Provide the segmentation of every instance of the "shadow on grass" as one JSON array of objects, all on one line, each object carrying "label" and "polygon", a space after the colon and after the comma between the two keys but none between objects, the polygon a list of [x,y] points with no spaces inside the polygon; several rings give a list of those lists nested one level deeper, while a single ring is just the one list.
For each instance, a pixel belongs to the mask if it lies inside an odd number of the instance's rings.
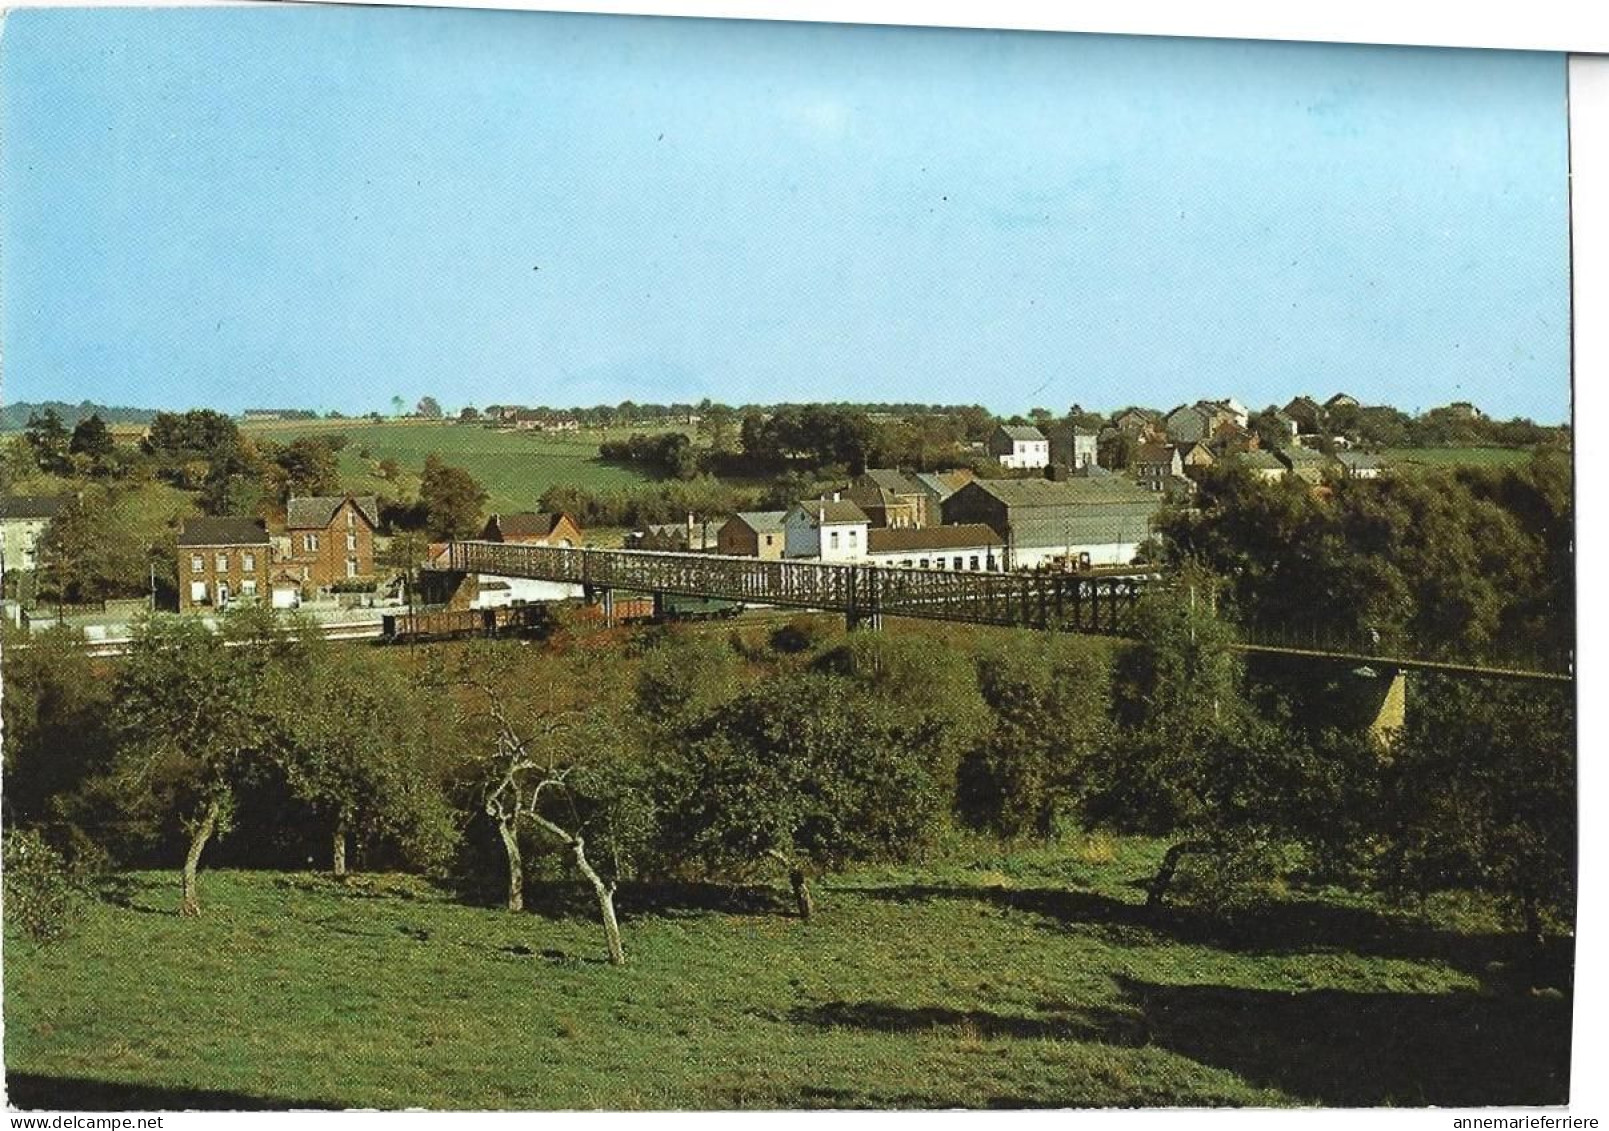
[{"label": "shadow on grass", "polygon": [[1140,1014],[1148,1043],[1232,1072],[1250,1083],[1274,1087],[1296,1098],[1334,1106],[1526,1106],[1564,1104],[1569,1098],[1571,1005],[1566,999],[1528,995],[1370,993],[1324,990],[1290,993],[1219,986],[1165,986],[1119,977],[1118,983]]},{"label": "shadow on grass", "polygon": [[[1570,1005],[1561,999],[1519,995],[1364,993],[1325,990],[1291,993],[1213,985],[1176,987],[1120,977],[1116,981],[1126,1000],[1120,1008],[1032,1017],[932,1006],[905,1006],[885,1001],[835,1002],[795,1010],[789,1019],[799,1025],[905,1034],[936,1033],[962,1039],[1068,1040],[1131,1048],[1159,1047],[1204,1065],[1229,1071],[1250,1085],[1275,1088],[1298,1102],[1337,1106],[1534,1106],[1566,1103],[1569,1089]],[[1073,1094],[1025,1101],[978,1095],[978,1106],[1079,1105],[1083,1100]]]},{"label": "shadow on grass", "polygon": [[1534,960],[1518,936],[1484,933],[1460,933],[1373,909],[1341,906],[1312,899],[1286,899],[1227,914],[1204,909],[1170,906],[1154,910],[1092,891],[1054,888],[1020,889],[916,885],[846,889],[871,898],[903,902],[922,902],[941,899],[972,900],[1035,914],[1066,928],[1093,928],[1115,944],[1139,945],[1169,940],[1255,955],[1286,955],[1319,952],[1343,952],[1366,956],[1439,961],[1487,980],[1495,968],[1524,967],[1510,972],[1531,984],[1569,988],[1575,953],[1572,939],[1554,939]]},{"label": "shadow on grass", "polygon": [[[711,883],[667,882],[622,883],[616,894],[616,912],[622,924],[649,916],[672,917],[680,915],[726,914],[731,915],[779,915],[792,913],[792,904],[781,890],[762,886],[739,886]],[[526,910],[547,918],[597,919],[598,905],[592,889],[584,883],[550,881],[528,883],[525,889]]]},{"label": "shadow on grass", "polygon": [[179,912],[180,893],[177,878],[171,883],[153,879],[139,878],[119,872],[98,877],[91,883],[91,889],[97,898],[115,907],[144,914],[177,916]]},{"label": "shadow on grass", "polygon": [[7,1072],[6,1079],[8,1106],[15,1110],[80,1111],[176,1111],[183,1110],[240,1111],[333,1110],[334,1104],[251,1095],[226,1091],[174,1088],[32,1073]]},{"label": "shadow on grass", "polygon": [[847,1002],[837,1001],[795,1009],[788,1017],[795,1024],[827,1029],[848,1028],[890,1033],[949,1032],[955,1036],[984,1039],[1052,1039],[1137,1045],[1140,1031],[1133,1018],[1120,1018],[1115,1012],[1103,1011],[1097,1018],[1073,1013],[1043,1018],[999,1014],[984,1010],[960,1010],[939,1006],[908,1007],[885,1001]]}]

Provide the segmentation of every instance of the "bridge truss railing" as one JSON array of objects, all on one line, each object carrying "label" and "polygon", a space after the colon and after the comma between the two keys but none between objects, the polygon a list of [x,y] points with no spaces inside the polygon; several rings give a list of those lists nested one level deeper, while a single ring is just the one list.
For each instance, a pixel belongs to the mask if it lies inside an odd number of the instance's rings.
[{"label": "bridge truss railing", "polygon": [[853,617],[887,615],[1117,635],[1131,631],[1134,603],[1154,575],[1013,574],[931,570],[857,564],[788,560],[766,560],[696,553],[588,549],[471,541],[452,543],[448,562],[453,570],[567,582],[592,588],[664,593],[842,612]]}]

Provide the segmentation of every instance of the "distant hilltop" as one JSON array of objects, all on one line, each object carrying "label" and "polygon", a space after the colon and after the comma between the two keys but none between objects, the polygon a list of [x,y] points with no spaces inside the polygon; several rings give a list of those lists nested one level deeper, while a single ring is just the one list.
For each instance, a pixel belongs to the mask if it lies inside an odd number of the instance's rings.
[{"label": "distant hilltop", "polygon": [[161,409],[122,406],[108,406],[86,401],[76,404],[54,401],[39,402],[17,402],[0,406],[0,431],[19,431],[25,428],[30,416],[53,410],[68,429],[92,415],[99,415],[107,424],[149,424]]}]

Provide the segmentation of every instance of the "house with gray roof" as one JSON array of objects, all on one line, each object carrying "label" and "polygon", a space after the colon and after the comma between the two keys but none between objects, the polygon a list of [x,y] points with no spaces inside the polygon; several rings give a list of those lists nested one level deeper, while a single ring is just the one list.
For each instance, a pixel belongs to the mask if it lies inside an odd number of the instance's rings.
[{"label": "house with gray roof", "polygon": [[717,552],[724,555],[760,558],[764,560],[780,560],[784,555],[784,521],[787,511],[766,511],[762,512],[739,512],[721,526],[716,535]]},{"label": "house with gray roof", "polygon": [[49,525],[73,500],[71,496],[10,496],[0,498],[0,567],[7,573],[37,570],[38,565],[38,544]]},{"label": "house with gray roof", "polygon": [[1334,457],[1312,449],[1293,445],[1276,451],[1275,456],[1293,475],[1312,485],[1316,485],[1323,481],[1325,472],[1340,467]]},{"label": "house with gray roof", "polygon": [[1341,466],[1342,473],[1346,478],[1357,479],[1373,479],[1381,477],[1384,471],[1384,464],[1379,455],[1372,453],[1353,451],[1337,452],[1335,458]]},{"label": "house with gray roof", "polygon": [[859,506],[835,493],[831,499],[803,500],[788,510],[784,518],[784,557],[826,561],[857,561],[863,558],[866,550],[869,519]]},{"label": "house with gray roof", "polygon": [[1000,533],[1005,543],[1008,569],[1033,568],[1057,558],[1086,559],[1092,564],[1127,564],[1150,535],[1163,501],[1157,493],[1145,490],[1121,476],[1098,478],[1070,478],[1058,481],[1034,479],[1012,480],[976,480],[955,492],[942,506],[945,524],[980,523]]},{"label": "house with gray roof", "polygon": [[988,442],[988,451],[1004,468],[1017,469],[1043,468],[1050,463],[1049,440],[1038,428],[1030,425],[1002,425],[996,427]]}]

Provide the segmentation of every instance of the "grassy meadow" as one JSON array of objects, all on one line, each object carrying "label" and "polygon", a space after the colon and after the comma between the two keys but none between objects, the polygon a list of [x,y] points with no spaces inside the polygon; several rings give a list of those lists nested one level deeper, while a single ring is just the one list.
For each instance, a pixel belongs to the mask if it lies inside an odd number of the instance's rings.
[{"label": "grassy meadow", "polygon": [[922,866],[860,870],[825,881],[812,922],[789,916],[781,889],[623,888],[619,898],[629,965],[609,968],[588,903],[572,887],[538,887],[526,914],[464,904],[414,877],[356,876],[344,885],[315,874],[202,871],[202,917],[178,918],[175,873],[133,873],[106,887],[65,939],[41,947],[8,933],[5,951],[5,1056],[11,1104],[62,1108],[317,1107],[567,1109],[1558,1104],[1568,1096],[1570,1002],[1514,978],[1511,945],[1476,918],[1429,920],[1321,894],[1289,895],[1239,918],[1144,912],[1137,881],[1157,865],[1160,844],[1095,838],[1010,852],[962,839]]},{"label": "grassy meadow", "polygon": [[[399,484],[414,492],[425,457],[433,451],[448,463],[467,469],[488,492],[487,513],[535,509],[542,492],[559,483],[597,490],[634,486],[651,480],[632,468],[605,463],[597,457],[600,443],[650,429],[592,429],[576,433],[504,432],[479,426],[432,421],[393,421],[381,423],[354,420],[257,422],[243,426],[243,431],[283,442],[304,435],[341,432],[349,441],[339,458],[344,487],[354,492],[397,495]],[[397,484],[380,477],[377,464],[386,457],[397,461],[404,471]]]}]

